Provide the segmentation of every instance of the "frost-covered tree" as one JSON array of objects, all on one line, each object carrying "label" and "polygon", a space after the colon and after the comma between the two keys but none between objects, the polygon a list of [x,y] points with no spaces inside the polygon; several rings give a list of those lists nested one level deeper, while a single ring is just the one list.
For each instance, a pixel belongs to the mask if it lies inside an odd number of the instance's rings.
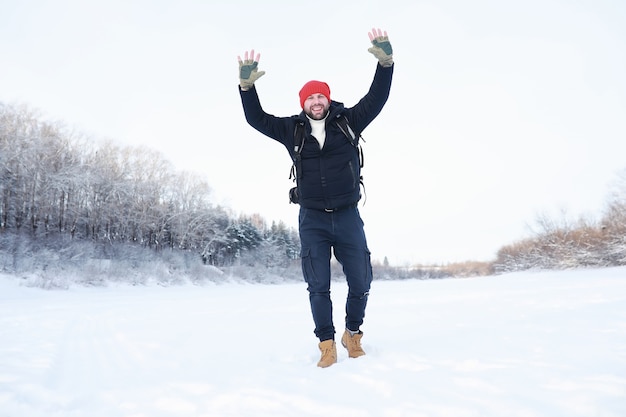
[{"label": "frost-covered tree", "polygon": [[246,253],[246,262],[257,262],[261,265],[280,265],[298,257],[297,234],[280,223],[268,231],[264,220],[258,215],[235,217],[222,207],[214,207],[209,200],[210,188],[206,180],[195,174],[176,171],[161,153],[145,148],[123,147],[111,141],[101,142],[72,133],[58,123],[43,122],[25,106],[17,107],[0,104],[0,250],[12,248],[12,253],[32,252],[39,247],[54,248],[56,254],[72,252],[59,249],[73,242],[92,242],[98,250],[93,252],[80,249],[80,253],[107,258],[130,256],[131,251],[121,249],[129,244],[160,251],[164,249],[194,254],[208,264],[221,265],[232,264]]}]

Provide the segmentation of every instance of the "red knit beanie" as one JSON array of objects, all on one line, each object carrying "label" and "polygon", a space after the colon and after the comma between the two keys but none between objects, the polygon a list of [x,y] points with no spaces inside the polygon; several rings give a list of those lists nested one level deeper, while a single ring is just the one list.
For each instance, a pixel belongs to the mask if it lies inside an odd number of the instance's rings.
[{"label": "red knit beanie", "polygon": [[331,101],[330,96],[330,89],[327,83],[319,81],[313,80],[306,83],[302,88],[299,93],[301,107],[304,108],[304,103],[307,98],[312,95],[317,93],[321,93],[327,98],[329,102]]}]

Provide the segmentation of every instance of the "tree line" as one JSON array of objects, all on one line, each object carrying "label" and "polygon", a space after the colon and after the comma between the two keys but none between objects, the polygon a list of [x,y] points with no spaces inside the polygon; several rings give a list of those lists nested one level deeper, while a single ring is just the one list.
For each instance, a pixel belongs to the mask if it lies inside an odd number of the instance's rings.
[{"label": "tree line", "polygon": [[[95,264],[93,275],[105,276],[111,272],[100,260],[121,261],[122,269],[163,262],[156,274],[173,269],[191,271],[195,262],[227,270],[247,280],[262,281],[301,279],[299,262],[300,248],[298,233],[281,222],[269,225],[258,215],[235,215],[229,209],[213,205],[210,200],[211,189],[206,180],[193,173],[175,170],[162,154],[147,148],[122,147],[110,141],[97,142],[56,122],[46,122],[26,106],[10,106],[0,102],[0,270],[58,270],[61,264],[74,264],[76,270]],[[532,236],[502,247],[492,262],[469,261],[444,265],[396,267],[374,261],[374,272],[377,279],[436,278],[484,275],[531,269],[553,269],[626,265],[626,169],[617,179],[606,209],[599,221],[555,219],[539,215]],[[191,274],[202,280],[207,271],[201,270]],[[341,276],[340,266],[333,265],[336,275]],[[55,259],[57,263],[52,269],[49,262]]]},{"label": "tree line", "polygon": [[606,209],[599,219],[595,220],[583,217],[569,220],[564,212],[559,220],[542,214],[538,215],[530,237],[503,247],[498,251],[496,260],[492,264],[493,272],[498,273],[532,269],[568,269],[586,267],[606,267],[626,265],[626,169],[616,178],[613,191],[608,200]]},{"label": "tree line", "polygon": [[[256,215],[235,215],[227,209],[210,203],[210,188],[206,180],[193,173],[175,170],[162,154],[146,148],[121,147],[111,142],[96,142],[57,123],[42,121],[37,114],[25,106],[13,106],[0,103],[0,234],[5,248],[11,245],[15,236],[25,236],[48,247],[69,240],[89,241],[101,245],[131,244],[159,251],[170,249],[195,253],[206,264],[218,266],[231,265],[241,259],[253,259],[268,266],[286,265],[300,256],[297,232],[281,223],[267,226],[265,220]],[[250,256],[253,252],[261,258]]]},{"label": "tree line", "polygon": [[468,276],[498,274],[534,269],[541,270],[588,268],[600,268],[626,265],[626,168],[616,175],[603,212],[597,217],[582,216],[576,219],[568,217],[565,211],[557,218],[544,214],[538,214],[533,224],[529,226],[529,236],[503,246],[497,251],[496,258],[489,262],[467,262],[442,266],[441,270],[448,276]]}]

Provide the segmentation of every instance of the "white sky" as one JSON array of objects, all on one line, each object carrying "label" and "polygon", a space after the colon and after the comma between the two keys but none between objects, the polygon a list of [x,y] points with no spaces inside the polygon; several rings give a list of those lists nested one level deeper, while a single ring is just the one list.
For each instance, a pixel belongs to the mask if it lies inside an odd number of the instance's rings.
[{"label": "white sky", "polygon": [[493,259],[499,247],[523,238],[539,213],[599,216],[607,200],[610,183],[626,165],[626,3],[617,0],[559,1],[555,0],[507,1],[320,1],[316,3],[285,1],[232,1],[227,4],[196,0],[156,1],[0,0],[0,102],[27,105],[96,139],[112,139],[123,145],[147,145],[160,151],[180,169],[206,174],[217,202],[245,214],[259,213],[269,221],[279,220],[296,227],[298,207],[288,204],[290,158],[282,146],[260,135],[245,123],[237,89],[237,55],[252,48],[262,53],[260,68],[268,73],[256,83],[265,110],[276,115],[290,115],[299,112],[297,92],[308,79],[328,81],[332,98],[351,106],[367,92],[377,62],[367,51],[371,26],[387,29],[395,52],[396,69],[390,98],[383,112],[363,134],[365,138],[367,203],[361,209],[374,259],[388,258],[393,264]]}]

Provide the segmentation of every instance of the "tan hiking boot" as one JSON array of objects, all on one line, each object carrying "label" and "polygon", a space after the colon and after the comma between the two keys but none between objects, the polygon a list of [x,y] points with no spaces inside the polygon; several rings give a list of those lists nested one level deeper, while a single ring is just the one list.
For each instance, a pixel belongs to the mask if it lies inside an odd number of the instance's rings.
[{"label": "tan hiking boot", "polygon": [[348,354],[350,358],[355,358],[366,355],[361,346],[361,339],[364,334],[360,331],[353,335],[346,329],[341,340],[343,346],[348,350]]},{"label": "tan hiking boot", "polygon": [[321,352],[321,357],[317,365],[319,367],[325,368],[330,366],[337,362],[337,356],[336,345],[334,340],[327,340],[319,343],[319,348]]}]

